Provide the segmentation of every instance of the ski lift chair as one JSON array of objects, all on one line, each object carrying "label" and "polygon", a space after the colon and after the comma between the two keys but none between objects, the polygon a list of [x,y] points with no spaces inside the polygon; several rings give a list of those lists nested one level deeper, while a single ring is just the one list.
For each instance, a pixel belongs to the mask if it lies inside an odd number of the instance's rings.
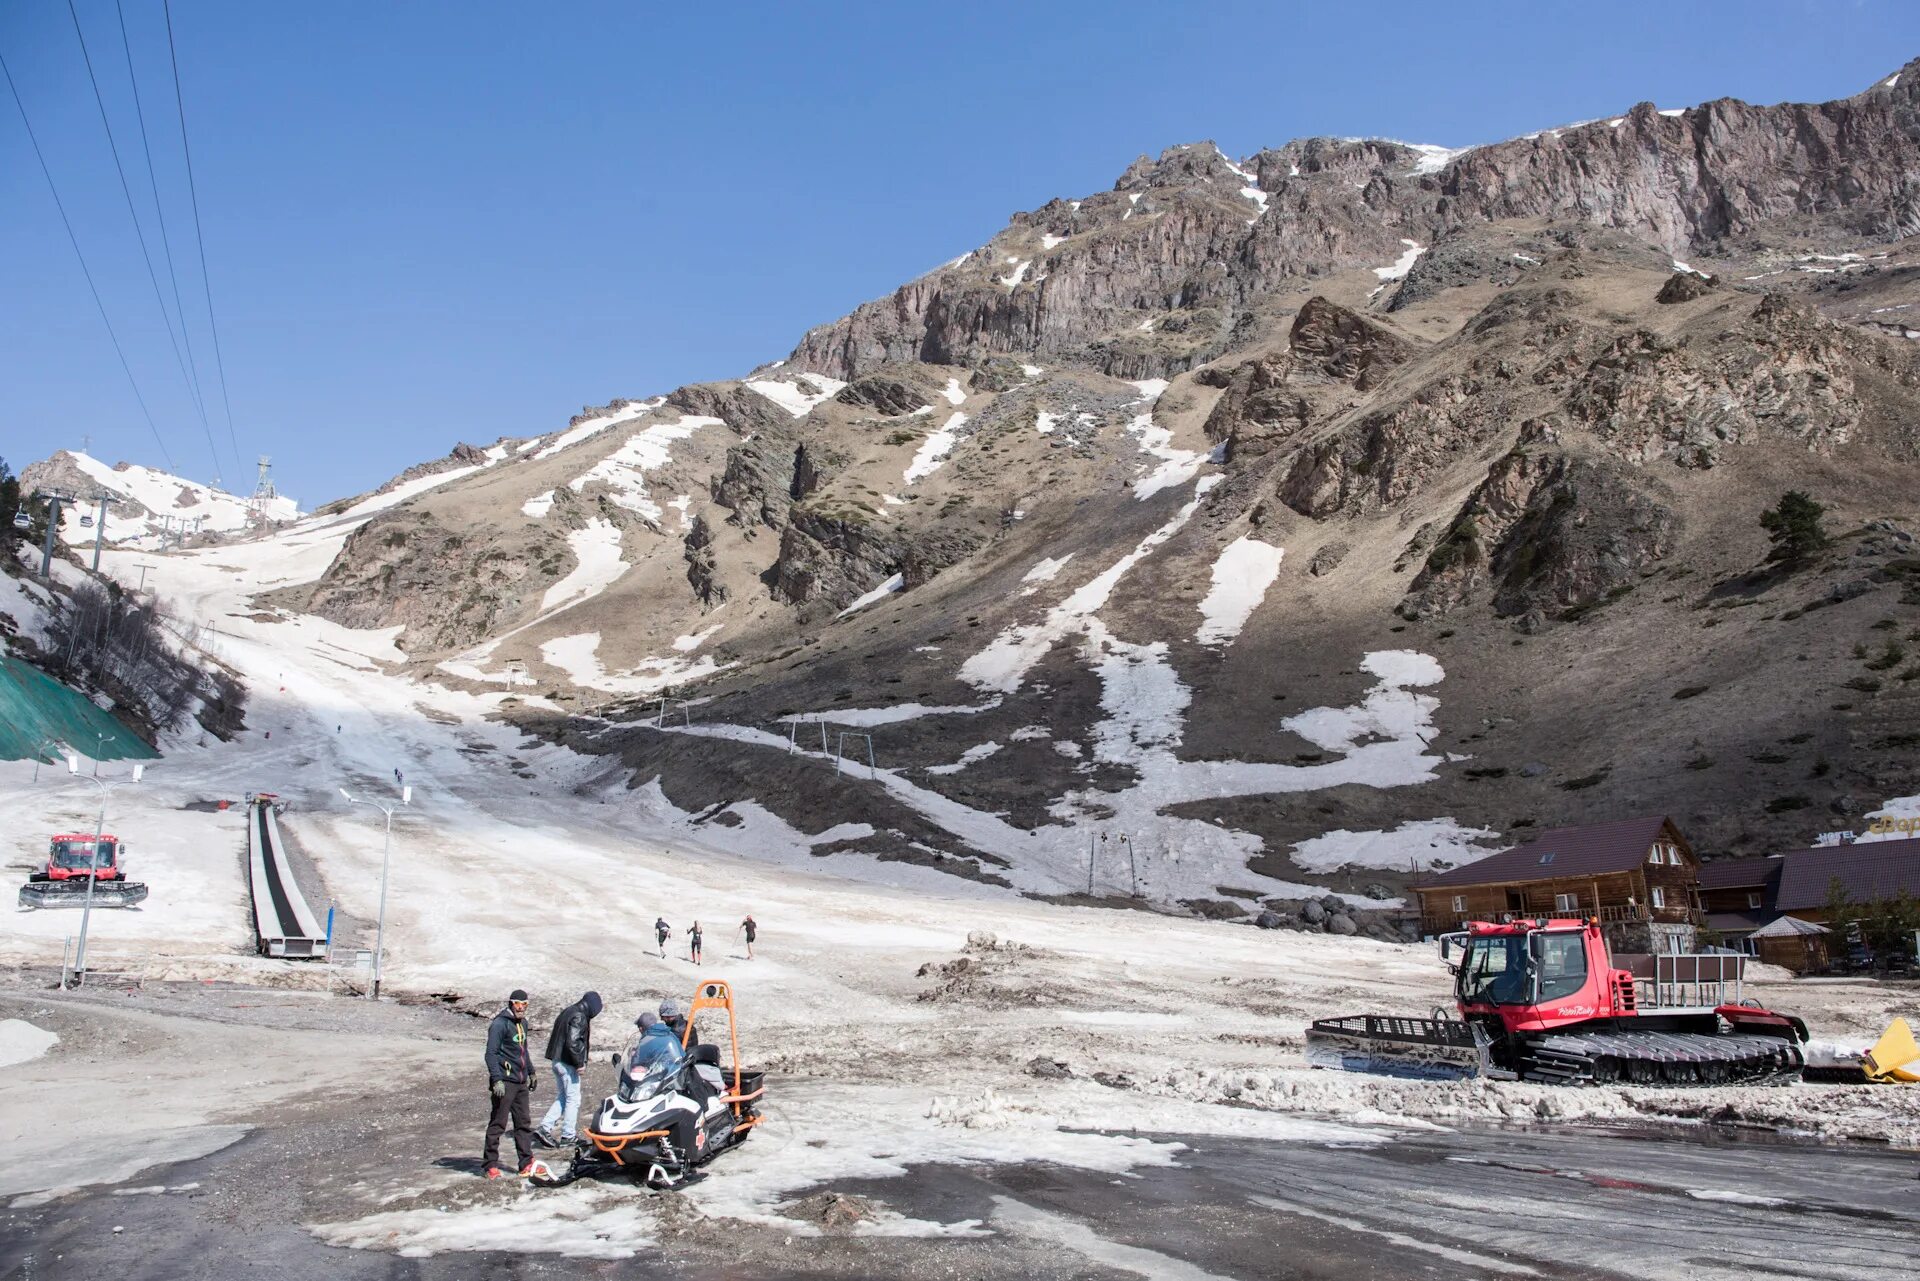
[{"label": "ski lift chair", "polygon": [[92,516],[83,514],[80,518],[79,522],[80,528],[92,528],[95,522]]},{"label": "ski lift chair", "polygon": [[13,529],[24,530],[29,529],[31,522],[29,515],[24,511],[17,511],[12,520]]}]

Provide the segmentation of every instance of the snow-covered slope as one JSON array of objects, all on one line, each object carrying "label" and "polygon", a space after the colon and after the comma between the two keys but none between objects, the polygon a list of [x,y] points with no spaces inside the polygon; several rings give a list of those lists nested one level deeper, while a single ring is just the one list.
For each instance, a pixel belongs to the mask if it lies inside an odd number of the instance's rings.
[{"label": "snow-covered slope", "polygon": [[[79,501],[63,505],[60,536],[67,544],[91,546],[104,528],[104,541],[110,545],[157,547],[163,539],[196,534],[233,534],[299,519],[298,501],[283,495],[260,502],[134,463],[109,464],[84,453],[62,450],[23,474],[24,489],[60,489]],[[98,524],[101,513],[98,498],[103,493],[109,496],[104,527]]]}]

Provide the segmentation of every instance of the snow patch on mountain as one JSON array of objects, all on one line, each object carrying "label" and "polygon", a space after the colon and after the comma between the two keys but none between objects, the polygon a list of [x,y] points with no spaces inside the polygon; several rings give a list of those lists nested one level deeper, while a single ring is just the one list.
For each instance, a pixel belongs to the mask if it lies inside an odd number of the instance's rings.
[{"label": "snow patch on mountain", "polygon": [[525,500],[521,508],[522,514],[530,518],[537,519],[544,518],[552,508],[555,497],[555,491],[549,490]]},{"label": "snow patch on mountain", "polygon": [[1327,873],[1350,867],[1384,870],[1427,871],[1437,866],[1459,866],[1499,852],[1499,834],[1489,829],[1464,827],[1451,817],[1406,822],[1391,830],[1377,831],[1332,830],[1294,845],[1289,856],[1295,865],[1310,873]]},{"label": "snow patch on mountain", "polygon": [[[906,469],[903,478],[904,485],[911,485],[936,471],[943,463],[956,445],[958,429],[967,421],[967,414],[957,412],[924,440]],[[950,388],[957,388],[957,383],[950,383]]]},{"label": "snow patch on mountain", "polygon": [[576,558],[576,566],[571,572],[548,589],[542,598],[541,613],[547,615],[568,607],[599,593],[622,576],[628,567],[622,556],[622,535],[619,528],[603,518],[595,517],[585,527],[568,532],[568,542]]},{"label": "snow patch on mountain", "polygon": [[902,590],[904,585],[904,576],[900,573],[895,573],[880,584],[855,600],[837,614],[835,618],[843,618]]},{"label": "snow patch on mountain", "polygon": [[575,685],[614,694],[648,694],[685,682],[704,678],[733,666],[706,655],[692,660],[675,657],[649,657],[624,672],[608,672],[597,654],[602,637],[598,631],[551,639],[541,644],[539,653],[547,664],[565,672]]},{"label": "snow patch on mountain", "polygon": [[1195,638],[1199,644],[1225,646],[1236,638],[1279,574],[1284,549],[1244,535],[1226,547],[1215,561],[1211,573],[1211,589],[1198,606],[1204,620]]},{"label": "snow patch on mountain", "polygon": [[[130,516],[110,504],[107,510],[104,541],[111,545],[145,545],[157,543],[164,533],[235,533],[256,524],[256,507],[247,498],[137,464],[109,465],[85,453],[69,452],[65,457],[102,491],[131,500],[150,515]],[[78,502],[63,505],[59,532],[63,543],[90,546],[100,535],[97,490],[77,494]],[[281,524],[301,518],[295,499],[278,497],[266,500],[261,512],[270,523]]]},{"label": "snow patch on mountain", "polygon": [[664,403],[664,397],[655,397],[647,400],[627,403],[612,413],[588,418],[555,435],[532,455],[534,461],[544,460],[613,426],[643,416]]},{"label": "snow patch on mountain", "polygon": [[745,386],[797,417],[804,416],[819,404],[837,394],[847,386],[845,382],[822,374],[807,373],[780,379],[763,379],[746,381]]},{"label": "snow patch on mountain", "polygon": [[1074,553],[1069,553],[1065,556],[1057,558],[1044,558],[1033,566],[1020,580],[1025,585],[1020,593],[1023,597],[1035,594],[1041,586],[1057,577],[1060,573],[1073,558]]},{"label": "snow patch on mountain", "polygon": [[687,439],[704,426],[725,426],[719,418],[688,415],[673,423],[654,424],[636,433],[625,444],[584,473],[567,483],[574,493],[582,492],[587,485],[597,483],[607,487],[609,499],[617,505],[635,512],[657,528],[663,514],[661,506],[653,500],[644,478],[647,472],[665,465],[671,457],[671,445]]}]

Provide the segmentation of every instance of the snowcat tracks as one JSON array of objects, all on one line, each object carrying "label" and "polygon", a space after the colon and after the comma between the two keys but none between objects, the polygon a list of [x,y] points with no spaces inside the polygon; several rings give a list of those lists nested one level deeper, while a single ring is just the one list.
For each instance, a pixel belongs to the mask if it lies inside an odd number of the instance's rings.
[{"label": "snowcat tracks", "polygon": [[1685,1086],[1786,1081],[1798,1078],[1804,1059],[1797,1045],[1781,1037],[1668,1032],[1613,1031],[1546,1035],[1526,1044],[1523,1078],[1547,1083],[1661,1085]]}]

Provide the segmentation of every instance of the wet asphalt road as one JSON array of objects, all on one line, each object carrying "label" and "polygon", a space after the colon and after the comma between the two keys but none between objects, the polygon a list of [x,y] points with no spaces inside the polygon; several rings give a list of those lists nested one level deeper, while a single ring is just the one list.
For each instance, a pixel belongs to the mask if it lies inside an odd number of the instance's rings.
[{"label": "wet asphalt road", "polygon": [[[845,1236],[794,1239],[775,1229],[704,1224],[663,1205],[661,1246],[632,1259],[599,1262],[540,1255],[453,1253],[420,1260],[323,1246],[302,1229],[301,1169],[287,1167],[270,1134],[258,1134],[223,1152],[136,1180],[199,1188],[153,1195],[80,1194],[36,1209],[0,1211],[0,1277],[227,1281],[273,1274],[347,1278],[669,1277],[737,1281],[867,1277],[1090,1278],[1352,1278],[1454,1281],[1467,1277],[1920,1279],[1920,1156],[1867,1147],[1823,1147],[1713,1133],[1469,1129],[1353,1146],[1190,1138],[1178,1165],[1122,1178],[1048,1166],[917,1167],[906,1178],[834,1185],[836,1191],[873,1197],[914,1218],[985,1222],[992,1236],[938,1240]],[[249,1195],[223,1198],[214,1190],[243,1179]],[[726,1160],[752,1161],[751,1145]]]}]

